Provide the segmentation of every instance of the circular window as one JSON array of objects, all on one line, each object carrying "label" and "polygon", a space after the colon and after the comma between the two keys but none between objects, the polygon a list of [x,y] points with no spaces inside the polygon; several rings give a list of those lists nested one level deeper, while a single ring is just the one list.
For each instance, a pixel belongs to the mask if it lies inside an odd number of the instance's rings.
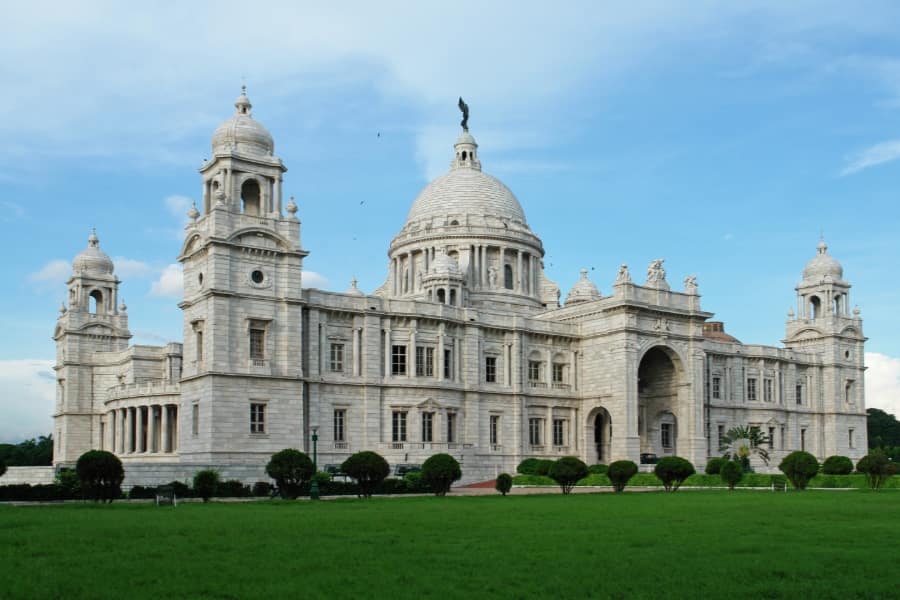
[{"label": "circular window", "polygon": [[198,282],[202,287],[203,281],[203,275],[201,272],[198,276]]},{"label": "circular window", "polygon": [[264,275],[262,271],[258,270],[254,270],[251,274],[251,279],[254,283],[259,284],[263,283],[264,279]]}]

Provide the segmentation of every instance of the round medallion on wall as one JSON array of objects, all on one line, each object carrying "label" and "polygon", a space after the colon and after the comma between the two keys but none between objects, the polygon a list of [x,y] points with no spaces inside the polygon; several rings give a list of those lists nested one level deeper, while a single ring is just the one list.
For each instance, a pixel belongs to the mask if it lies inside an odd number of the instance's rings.
[{"label": "round medallion on wall", "polygon": [[262,270],[257,268],[250,271],[248,277],[249,284],[253,287],[260,288],[270,288],[271,282],[266,273]]}]

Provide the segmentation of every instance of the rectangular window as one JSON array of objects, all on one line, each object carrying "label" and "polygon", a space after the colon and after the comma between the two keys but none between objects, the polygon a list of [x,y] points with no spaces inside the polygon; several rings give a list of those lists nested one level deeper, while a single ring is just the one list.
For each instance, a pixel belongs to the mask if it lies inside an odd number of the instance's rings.
[{"label": "rectangular window", "polygon": [[801,445],[800,449],[804,451],[806,450],[806,439],[805,441],[806,434],[806,430],[805,428],[800,430],[800,445]]},{"label": "rectangular window", "polygon": [[485,356],[485,381],[489,383],[495,383],[497,374],[496,369],[497,358],[493,356]]},{"label": "rectangular window", "polygon": [[[758,439],[760,431],[760,430],[759,426],[751,426],[750,429],[751,435],[753,435],[753,437]],[[751,440],[751,448],[755,448],[759,445]]]},{"label": "rectangular window", "polygon": [[265,358],[264,348],[265,336],[265,330],[261,329],[250,329],[250,359],[256,361],[263,361]]},{"label": "rectangular window", "polygon": [[781,449],[785,449],[785,427],[783,426],[781,427],[780,428],[780,447]]},{"label": "rectangular window", "polygon": [[542,419],[538,418],[529,418],[529,441],[531,446],[540,446],[542,443]]},{"label": "rectangular window", "polygon": [[774,445],[775,437],[775,427],[769,427],[768,430],[768,438],[769,448],[774,450],[775,448],[775,443]]},{"label": "rectangular window", "polygon": [[489,434],[490,440],[490,444],[495,446],[499,444],[499,423],[500,415],[490,415],[490,428]]},{"label": "rectangular window", "polygon": [[845,384],[845,403],[849,404],[853,403],[854,398],[853,396],[854,380],[847,380]]},{"label": "rectangular window", "polygon": [[721,450],[723,446],[723,443],[725,435],[725,425],[720,424],[717,431],[718,439],[718,449]]},{"label": "rectangular window", "polygon": [[855,448],[854,431],[852,428],[848,430],[848,444],[851,449]]},{"label": "rectangular window", "polygon": [[434,413],[430,412],[422,413],[422,437],[421,435],[422,442],[433,442],[433,427]]},{"label": "rectangular window", "polygon": [[196,345],[196,361],[203,361],[203,331],[197,331],[195,335]]},{"label": "rectangular window", "polygon": [[192,404],[192,436],[199,436],[199,404]]},{"label": "rectangular window", "polygon": [[662,447],[666,450],[671,450],[673,446],[672,445],[672,423],[661,423],[661,443]]},{"label": "rectangular window", "polygon": [[721,381],[720,377],[712,377],[712,399],[721,399]]},{"label": "rectangular window", "polygon": [[770,378],[764,378],[764,402],[773,402],[773,380]]},{"label": "rectangular window", "polygon": [[565,429],[565,420],[561,419],[553,419],[553,446],[565,446],[565,437],[564,433]]},{"label": "rectangular window", "polygon": [[531,382],[539,382],[541,379],[541,361],[528,361],[528,380]]},{"label": "rectangular window", "polygon": [[265,433],[265,404],[259,403],[251,403],[250,408],[250,433],[255,434],[261,434]]},{"label": "rectangular window", "polygon": [[456,425],[456,421],[457,417],[456,413],[447,413],[446,417],[447,419],[447,443],[457,443]]},{"label": "rectangular window", "polygon": [[403,442],[407,441],[407,429],[406,427],[407,411],[393,411],[392,416],[392,441],[396,443],[399,442]]},{"label": "rectangular window", "polygon": [[334,412],[334,426],[333,437],[335,442],[345,442],[345,433],[346,409],[336,409]]},{"label": "rectangular window", "polygon": [[434,377],[434,348],[429,347],[417,346],[415,359],[416,361],[416,377]]},{"label": "rectangular window", "polygon": [[560,363],[554,363],[552,366],[552,379],[553,383],[564,383],[564,364]]},{"label": "rectangular window", "polygon": [[749,379],[747,379],[747,392],[746,396],[748,401],[757,401],[757,380],[752,378]]},{"label": "rectangular window", "polygon": [[452,379],[452,350],[448,349],[444,349],[444,379]]},{"label": "rectangular window", "polygon": [[431,347],[427,347],[425,353],[425,377],[434,377],[435,349]]},{"label": "rectangular window", "polygon": [[344,344],[338,343],[332,343],[330,346],[330,354],[329,367],[331,372],[342,372],[344,369]]},{"label": "rectangular window", "polygon": [[802,384],[797,383],[795,388],[795,392],[796,404],[801,406],[803,402],[802,399],[803,394],[802,393],[803,388]]},{"label": "rectangular window", "polygon": [[404,345],[392,345],[392,359],[391,363],[392,367],[392,375],[406,375],[407,371],[407,347]]}]

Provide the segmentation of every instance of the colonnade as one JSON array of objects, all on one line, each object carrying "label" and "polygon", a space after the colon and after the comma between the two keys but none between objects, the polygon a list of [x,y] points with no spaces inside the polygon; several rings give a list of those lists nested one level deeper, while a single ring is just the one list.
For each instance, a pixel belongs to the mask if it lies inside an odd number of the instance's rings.
[{"label": "colonnade", "polygon": [[114,409],[108,412],[107,444],[117,455],[154,454],[170,454],[178,451],[178,408],[176,404],[155,404]]}]

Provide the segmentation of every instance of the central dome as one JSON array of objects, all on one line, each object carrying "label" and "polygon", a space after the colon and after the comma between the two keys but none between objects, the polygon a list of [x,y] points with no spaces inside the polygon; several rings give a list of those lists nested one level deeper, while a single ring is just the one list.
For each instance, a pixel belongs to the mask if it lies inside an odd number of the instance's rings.
[{"label": "central dome", "polygon": [[525,214],[519,202],[509,188],[497,179],[473,168],[456,168],[437,178],[425,187],[416,198],[408,214],[407,222],[411,223],[451,215],[465,215],[492,216],[497,218],[526,224]]}]

